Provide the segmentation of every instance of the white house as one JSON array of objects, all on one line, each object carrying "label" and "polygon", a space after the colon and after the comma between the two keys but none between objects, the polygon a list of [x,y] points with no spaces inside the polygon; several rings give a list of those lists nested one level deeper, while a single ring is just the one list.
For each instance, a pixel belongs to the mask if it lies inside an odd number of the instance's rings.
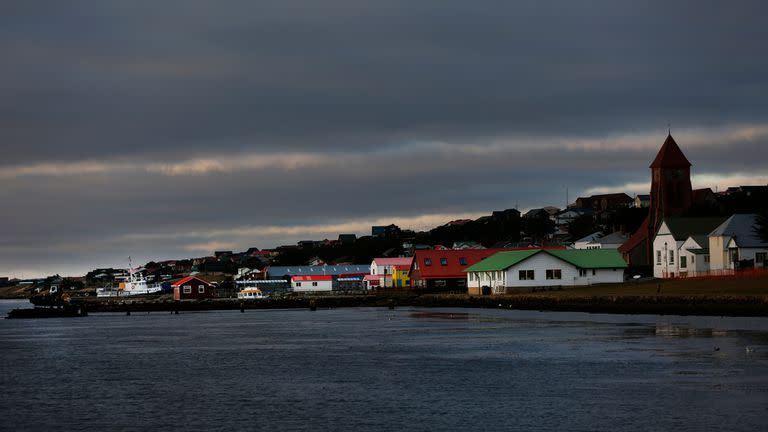
[{"label": "white house", "polygon": [[[723,222],[724,218],[716,217],[671,217],[663,220],[653,240],[653,263],[654,277],[661,278],[670,278],[691,276],[696,267],[691,266],[705,265],[709,259],[703,248],[704,238],[715,228]],[[701,271],[706,271],[706,267],[701,267]]]},{"label": "white house", "polygon": [[574,249],[618,249],[628,239],[627,235],[620,232],[604,235],[600,232],[596,232],[574,242]]},{"label": "white house", "polygon": [[573,286],[603,283],[620,283],[624,281],[624,269],[628,266],[617,250],[564,250],[534,249],[530,250],[499,252],[464,270],[467,274],[467,286],[471,291],[481,292],[483,287],[490,287],[495,294],[501,294],[510,289],[526,287]]},{"label": "white house", "polygon": [[759,238],[754,231],[757,216],[753,214],[734,214],[710,233],[709,237],[710,261],[710,267],[712,271],[731,270],[736,270],[740,261],[750,262],[755,267],[766,267],[766,255],[768,251],[768,243]]},{"label": "white house", "polygon": [[318,292],[322,291],[327,292],[332,291],[333,277],[330,275],[309,275],[307,276],[295,276],[291,277],[291,287],[294,292]]}]

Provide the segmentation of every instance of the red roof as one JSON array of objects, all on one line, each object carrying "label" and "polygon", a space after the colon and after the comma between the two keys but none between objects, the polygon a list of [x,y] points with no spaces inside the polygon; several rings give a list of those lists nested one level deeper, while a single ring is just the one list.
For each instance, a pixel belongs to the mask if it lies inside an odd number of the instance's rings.
[{"label": "red roof", "polygon": [[618,248],[618,251],[623,254],[630,252],[638,246],[648,237],[648,232],[650,220],[651,218],[647,217],[635,233],[624,243]]},{"label": "red roof", "polygon": [[333,276],[329,275],[309,275],[307,276],[294,276],[290,279],[293,281],[331,281]]},{"label": "red roof", "polygon": [[413,257],[407,257],[403,258],[374,258],[374,262],[379,266],[403,266],[407,267],[411,265]]},{"label": "red roof", "polygon": [[210,285],[212,285],[210,283],[202,279],[195,276],[188,276],[172,284],[173,287],[179,286],[184,284],[193,280],[196,280],[205,284]]},{"label": "red roof", "polygon": [[653,162],[651,163],[650,168],[688,168],[692,165],[687,159],[671,135],[669,134]]},{"label": "red roof", "polygon": [[[543,248],[512,248],[508,249],[478,249],[456,250],[422,250],[416,251],[411,269],[411,276],[420,279],[435,279],[466,278],[466,274],[462,271],[468,267],[475,264],[480,261],[499,252],[505,251],[535,249],[541,249]],[[545,247],[544,249],[565,249],[564,245],[563,246]],[[426,265],[426,260],[429,260],[430,265]],[[416,268],[418,263],[418,271]]]}]

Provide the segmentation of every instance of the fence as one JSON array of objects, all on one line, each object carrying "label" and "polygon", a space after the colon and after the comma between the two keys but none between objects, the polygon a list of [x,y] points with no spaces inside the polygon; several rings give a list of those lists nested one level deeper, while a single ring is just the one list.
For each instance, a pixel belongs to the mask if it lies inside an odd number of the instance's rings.
[{"label": "fence", "polygon": [[702,280],[733,279],[768,279],[768,268],[762,267],[739,270],[725,269],[691,273],[677,273],[671,277],[667,276],[666,278],[671,279]]}]

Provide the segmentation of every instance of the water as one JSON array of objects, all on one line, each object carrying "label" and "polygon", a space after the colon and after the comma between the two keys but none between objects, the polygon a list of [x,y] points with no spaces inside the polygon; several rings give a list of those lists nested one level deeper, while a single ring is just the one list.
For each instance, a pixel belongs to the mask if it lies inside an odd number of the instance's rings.
[{"label": "water", "polygon": [[[713,318],[601,315],[469,309],[358,309],[329,310],[231,311],[172,314],[93,314],[86,318],[31,320],[0,320],[0,387],[4,395],[0,404],[0,430],[302,430],[362,431],[385,430],[539,430],[543,431],[768,430],[768,318]],[[0,302],[0,315],[15,305],[11,302]]]}]

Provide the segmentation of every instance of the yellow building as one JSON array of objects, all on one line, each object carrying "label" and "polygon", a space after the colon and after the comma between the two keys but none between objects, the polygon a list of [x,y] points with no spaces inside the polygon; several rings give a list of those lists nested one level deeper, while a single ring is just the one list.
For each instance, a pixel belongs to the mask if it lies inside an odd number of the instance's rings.
[{"label": "yellow building", "polygon": [[408,275],[410,268],[408,267],[393,267],[391,277],[392,288],[410,288],[410,279]]}]

